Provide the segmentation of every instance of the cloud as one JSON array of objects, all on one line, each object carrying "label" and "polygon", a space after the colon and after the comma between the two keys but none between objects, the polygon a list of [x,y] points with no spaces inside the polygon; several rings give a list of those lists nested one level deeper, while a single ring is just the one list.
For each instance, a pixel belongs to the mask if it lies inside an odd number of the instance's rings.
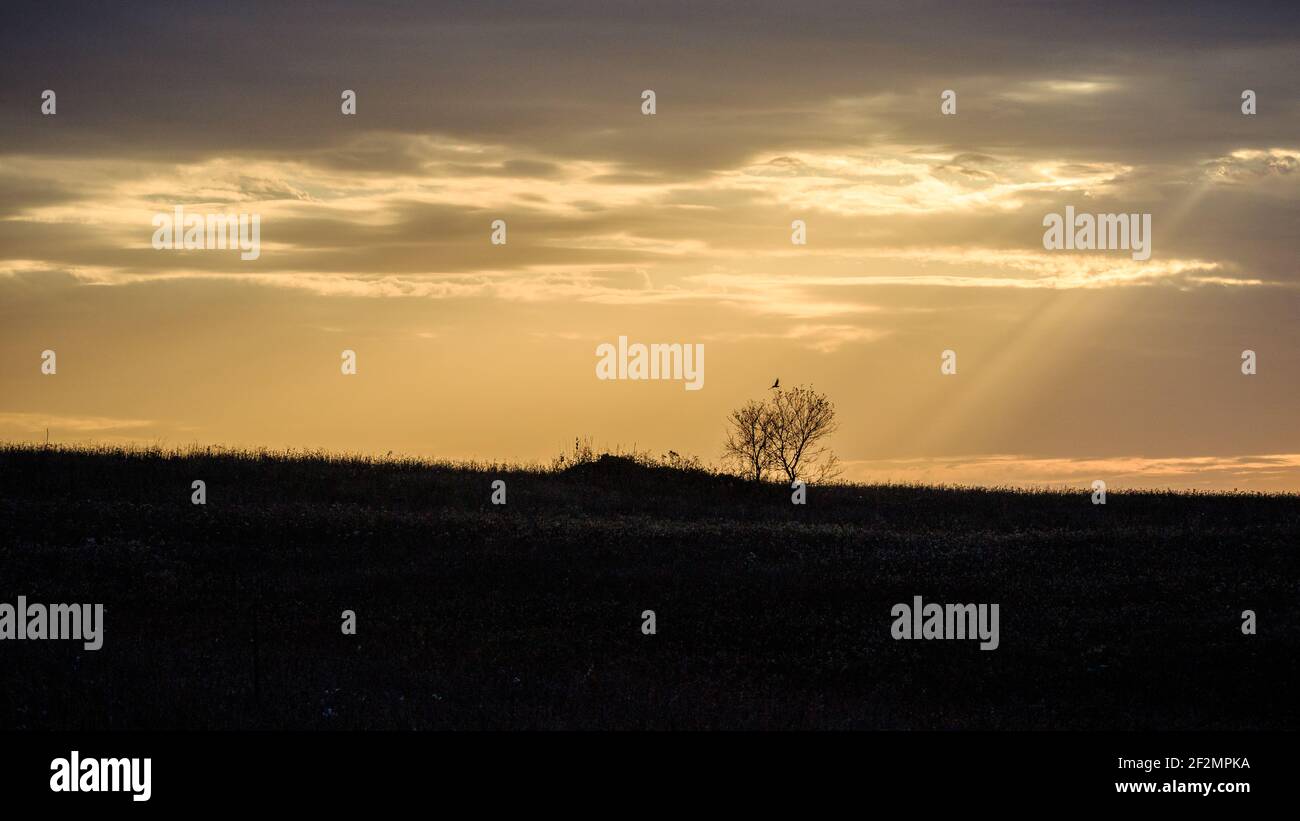
[{"label": "cloud", "polygon": [[1056,79],[1034,80],[1020,83],[1004,92],[1003,97],[1021,103],[1049,103],[1071,98],[1088,97],[1114,91],[1122,86],[1117,78],[1091,78],[1089,79]]},{"label": "cloud", "polygon": [[1204,164],[1206,176],[1215,183],[1242,185],[1268,180],[1284,182],[1292,187],[1300,186],[1300,148],[1270,148],[1266,149],[1240,149],[1208,161]]},{"label": "cloud", "polygon": [[98,416],[74,416],[25,412],[0,412],[0,431],[8,435],[27,436],[43,433],[48,428],[55,437],[60,436],[120,432],[128,432],[133,429],[148,428],[157,424],[154,420],[126,419]]},{"label": "cloud", "polygon": [[1268,490],[1291,489],[1300,486],[1300,454],[1273,454],[1238,456],[1198,456],[1176,457],[1117,456],[1093,458],[1065,457],[1036,457],[1020,455],[992,454],[982,456],[918,458],[887,460],[851,460],[843,463],[846,478],[861,481],[1036,487],[1069,487],[1090,489],[1094,480],[1104,480],[1108,489],[1184,487],[1237,488],[1244,490]]},{"label": "cloud", "polygon": [[714,333],[703,336],[705,340],[732,344],[760,340],[788,341],[818,353],[833,353],[848,345],[873,342],[887,336],[890,331],[847,324],[800,323],[778,331],[742,331]]},{"label": "cloud", "polygon": [[1223,269],[1219,263],[1193,259],[1170,259],[1140,262],[1113,256],[1048,252],[1030,252],[973,248],[941,248],[937,249],[883,249],[879,252],[856,255],[834,254],[838,259],[849,258],[880,263],[877,267],[887,268],[889,263],[937,264],[951,271],[943,273],[900,273],[825,275],[704,274],[688,278],[692,282],[740,298],[745,294],[775,293],[781,301],[798,300],[796,294],[815,288],[915,287],[936,288],[1003,288],[1067,290],[1147,285],[1168,281],[1185,285],[1204,284],[1255,286],[1264,284],[1261,280],[1211,275]]},{"label": "cloud", "polygon": [[929,214],[987,209],[1011,210],[1023,206],[1025,194],[1060,193],[1102,188],[1120,179],[1129,169],[1126,165],[1105,163],[1085,164],[1025,159],[1000,161],[988,156],[965,153],[937,152],[914,146],[891,146],[866,154],[798,152],[760,160],[735,171],[720,174],[716,184],[758,194],[791,209],[868,216],[903,214]]}]

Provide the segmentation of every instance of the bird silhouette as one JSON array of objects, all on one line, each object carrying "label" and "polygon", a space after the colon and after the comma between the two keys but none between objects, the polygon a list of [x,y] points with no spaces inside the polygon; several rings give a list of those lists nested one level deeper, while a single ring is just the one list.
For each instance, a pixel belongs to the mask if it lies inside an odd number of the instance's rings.
[{"label": "bird silhouette", "polygon": [[774,383],[771,387],[771,389],[779,389],[779,378],[777,378],[774,382]]}]

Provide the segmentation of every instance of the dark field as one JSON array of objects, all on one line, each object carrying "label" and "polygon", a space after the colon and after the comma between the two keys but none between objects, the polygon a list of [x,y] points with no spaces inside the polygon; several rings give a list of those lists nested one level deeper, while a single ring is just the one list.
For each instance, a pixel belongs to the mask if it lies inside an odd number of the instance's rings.
[{"label": "dark field", "polygon": [[[0,450],[0,602],[103,602],[106,607],[104,649],[90,653],[73,641],[0,641],[0,729],[197,728],[895,728],[1300,729],[1294,686],[1300,673],[1300,496],[1109,493],[1106,506],[1091,505],[1089,494],[867,486],[811,487],[806,507],[791,505],[789,488],[608,458],[552,472],[458,468],[417,463],[192,453],[185,455],[9,447]],[[933,602],[1000,603],[1000,648],[986,653],[974,641],[893,641],[890,608],[916,595]],[[491,481],[508,482],[508,506],[490,505]],[[1258,636],[1241,634],[1241,610],[1258,613]],[[342,636],[340,612],[357,612],[358,635]],[[658,635],[642,636],[640,613],[656,610]],[[207,506],[189,502],[195,478],[207,482]]]}]

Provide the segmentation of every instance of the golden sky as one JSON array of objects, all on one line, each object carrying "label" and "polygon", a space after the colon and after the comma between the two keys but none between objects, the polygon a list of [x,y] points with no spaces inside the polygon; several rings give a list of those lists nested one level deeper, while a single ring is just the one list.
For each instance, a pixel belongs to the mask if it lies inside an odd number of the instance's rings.
[{"label": "golden sky", "polygon": [[[835,400],[841,425],[832,442],[850,479],[1010,484],[1050,483],[1300,490],[1300,269],[1300,47],[1295,8],[1184,4],[1168,10],[1103,5],[869,4],[434,4],[260,8],[222,16],[221,4],[174,3],[68,11],[16,5],[0,46],[0,439],[60,441],[211,443],[520,461],[547,460],[579,435],[600,445],[719,458],[726,413],[772,384],[811,384]],[[687,392],[679,381],[598,381],[595,348],[620,336],[644,343],[702,343],[707,351],[704,389]],[[1042,218],[1071,205],[1079,212],[1152,214],[1153,254],[1143,262],[1124,251],[1045,251]],[[179,206],[189,213],[260,214],[261,255],[252,261],[226,250],[154,250],[152,217]],[[342,350],[357,351],[357,375],[340,374]],[[342,90],[356,90],[357,115],[340,114]],[[957,375],[939,373],[944,349],[958,353]],[[807,222],[807,245],[791,245],[791,221]],[[1257,92],[1258,114],[1241,114],[1242,90]],[[1241,374],[1242,350],[1257,351],[1258,373]],[[57,375],[40,373],[44,349],[57,351]],[[957,114],[940,114],[943,90],[957,92]],[[507,221],[507,244],[489,242],[495,219]],[[57,92],[56,114],[41,114],[42,90]],[[656,91],[656,114],[641,114],[642,90]]]}]

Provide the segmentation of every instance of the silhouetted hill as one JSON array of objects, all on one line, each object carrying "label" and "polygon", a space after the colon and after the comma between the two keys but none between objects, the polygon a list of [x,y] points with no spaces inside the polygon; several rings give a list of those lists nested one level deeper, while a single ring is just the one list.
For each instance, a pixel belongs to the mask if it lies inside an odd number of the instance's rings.
[{"label": "silhouetted hill", "polygon": [[[0,601],[103,602],[107,610],[104,649],[90,653],[69,642],[5,642],[0,677],[0,727],[68,728],[279,727],[289,728],[656,727],[1300,728],[1289,686],[1299,669],[1300,612],[1295,596],[1300,497],[1239,494],[1109,493],[1106,506],[1091,505],[1088,493],[845,485],[809,488],[807,505],[791,505],[789,488],[609,455],[553,470],[209,450],[181,453],[0,447]],[[970,642],[893,641],[890,608],[916,595],[935,602],[996,602],[1002,607],[1001,647],[986,653]],[[1243,636],[1240,615],[1247,608],[1258,613],[1259,635]],[[507,481],[507,505],[489,503],[495,479]],[[341,634],[340,613],[357,612],[357,635]],[[641,613],[656,611],[657,635],[641,634]],[[206,482],[207,505],[190,504],[195,479]]]}]

